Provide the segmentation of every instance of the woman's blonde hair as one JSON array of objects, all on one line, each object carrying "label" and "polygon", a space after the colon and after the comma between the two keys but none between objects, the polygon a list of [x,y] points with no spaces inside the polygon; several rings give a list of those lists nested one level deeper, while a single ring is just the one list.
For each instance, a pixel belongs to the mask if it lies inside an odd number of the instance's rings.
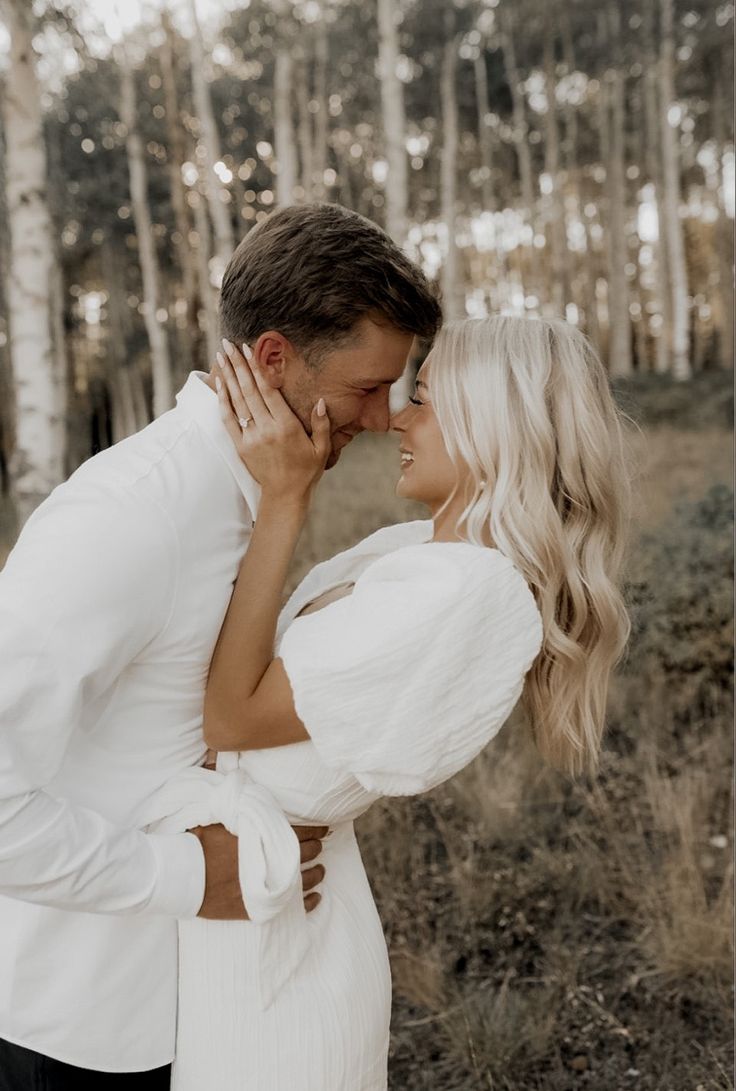
[{"label": "woman's blonde hair", "polygon": [[530,586],[543,619],[543,646],[527,676],[522,699],[538,750],[548,762],[569,773],[594,772],[598,763],[611,672],[624,653],[631,627],[618,580],[627,545],[630,521],[631,486],[623,424],[627,418],[615,406],[604,367],[584,335],[563,320],[507,316],[451,322],[442,329],[427,360],[429,390],[448,451],[456,465],[470,467],[471,497],[457,525],[461,536],[474,543],[494,545],[512,561]]}]

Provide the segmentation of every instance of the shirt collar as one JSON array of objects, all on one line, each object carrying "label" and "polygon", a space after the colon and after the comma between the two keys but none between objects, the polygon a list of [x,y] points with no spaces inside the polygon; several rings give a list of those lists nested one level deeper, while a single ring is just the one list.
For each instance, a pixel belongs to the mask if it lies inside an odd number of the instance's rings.
[{"label": "shirt collar", "polygon": [[181,390],[176,395],[177,408],[197,423],[206,434],[227,466],[235,480],[250,510],[252,516],[255,520],[262,490],[238,455],[233,443],[225,428],[220,415],[217,394],[206,384],[207,373],[200,371],[191,371]]}]

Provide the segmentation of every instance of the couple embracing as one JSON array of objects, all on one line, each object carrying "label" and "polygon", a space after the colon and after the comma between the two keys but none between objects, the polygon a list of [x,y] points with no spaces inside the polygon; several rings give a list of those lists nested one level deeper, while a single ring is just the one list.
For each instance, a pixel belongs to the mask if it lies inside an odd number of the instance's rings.
[{"label": "couple embracing", "polygon": [[[338,206],[316,205],[279,210],[246,236],[225,271],[220,304],[223,350],[209,373],[192,372],[171,410],[140,432],[87,461],[30,517],[0,576],[0,1091],[129,1088],[183,1091],[379,1091],[386,1088],[391,982],[384,938],[353,831],[353,821],[381,796],[421,794],[452,776],[481,752],[521,699],[543,758],[572,774],[596,768],[609,679],[629,635],[618,579],[626,542],[629,490],[622,427],[603,367],[581,333],[562,321],[506,317],[441,324],[440,308],[422,274],[376,225]],[[384,528],[313,569],[284,604],[286,574],[317,483],[352,438],[365,429],[397,434],[397,494],[426,504],[431,518]],[[432,343],[408,405],[390,416],[388,390],[402,374],[416,337]]]}]

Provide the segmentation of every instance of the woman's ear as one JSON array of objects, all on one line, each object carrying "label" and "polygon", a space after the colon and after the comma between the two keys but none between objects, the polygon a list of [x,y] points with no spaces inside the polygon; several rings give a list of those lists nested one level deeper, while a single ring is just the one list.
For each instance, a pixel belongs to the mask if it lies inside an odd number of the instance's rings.
[{"label": "woman's ear", "polygon": [[262,374],[274,389],[280,389],[283,385],[288,361],[294,357],[295,351],[291,342],[280,332],[271,330],[260,335],[254,345],[253,350],[256,362],[259,366]]}]

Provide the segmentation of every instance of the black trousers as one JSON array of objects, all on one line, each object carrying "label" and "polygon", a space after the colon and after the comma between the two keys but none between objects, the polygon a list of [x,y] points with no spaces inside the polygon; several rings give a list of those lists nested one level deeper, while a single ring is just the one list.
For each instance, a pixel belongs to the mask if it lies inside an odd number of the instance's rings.
[{"label": "black trousers", "polygon": [[133,1073],[107,1073],[80,1068],[48,1057],[0,1038],[0,1091],[169,1091],[171,1070],[170,1065],[148,1071]]}]

